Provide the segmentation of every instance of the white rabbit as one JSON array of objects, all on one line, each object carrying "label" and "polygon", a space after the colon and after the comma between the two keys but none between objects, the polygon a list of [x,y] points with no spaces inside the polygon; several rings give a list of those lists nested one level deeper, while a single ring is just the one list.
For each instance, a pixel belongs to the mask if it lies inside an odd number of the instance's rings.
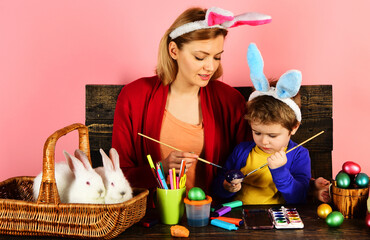
[{"label": "white rabbit", "polygon": [[[62,203],[88,203],[103,204],[106,191],[102,179],[93,169],[87,158],[80,157],[82,151],[76,149],[75,154],[77,157],[72,156],[68,152],[64,151],[64,154],[67,161],[55,164],[55,176],[59,195]],[[33,191],[35,200],[37,200],[39,192],[42,176],[42,171],[34,180]]]},{"label": "white rabbit", "polygon": [[[68,188],[74,180],[74,175],[73,173],[66,162],[55,163],[55,175],[56,183],[61,203],[67,203],[68,201]],[[33,193],[34,201],[37,201],[38,195],[39,197],[39,193],[42,177],[42,171],[41,173],[37,175],[34,179],[33,188]]]},{"label": "white rabbit", "polygon": [[66,152],[64,152],[66,158],[69,165],[75,176],[75,179],[72,183],[69,190],[69,195],[68,202],[73,203],[88,203],[103,204],[105,203],[104,198],[105,198],[106,190],[102,179],[99,174],[96,173],[92,167],[87,157],[83,151],[77,149],[75,152],[75,157]]},{"label": "white rabbit", "polygon": [[105,152],[101,148],[100,150],[101,156],[102,154],[103,167],[95,168],[95,171],[102,177],[105,187],[107,191],[105,198],[105,204],[111,204],[120,203],[128,200],[132,198],[133,194],[132,189],[129,183],[125,177],[120,167],[119,158],[117,151],[112,147],[109,152],[110,157],[107,156]]}]

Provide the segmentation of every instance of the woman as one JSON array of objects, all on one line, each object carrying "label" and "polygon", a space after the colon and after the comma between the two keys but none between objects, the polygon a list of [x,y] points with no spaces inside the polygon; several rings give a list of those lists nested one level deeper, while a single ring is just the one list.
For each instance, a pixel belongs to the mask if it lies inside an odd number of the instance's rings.
[{"label": "woman", "polygon": [[[150,171],[147,155],[151,155],[154,162],[161,162],[165,173],[170,169],[175,168],[178,173],[182,159],[186,160],[187,178],[186,186],[188,190],[194,186],[200,187],[208,194],[213,177],[216,173],[216,167],[195,160],[200,157],[221,166],[235,146],[241,141],[246,139],[246,130],[247,124],[243,119],[245,108],[245,101],[243,97],[237,90],[217,80],[222,74],[221,58],[223,51],[224,40],[228,32],[226,28],[243,24],[256,25],[267,23],[271,20],[269,16],[255,13],[241,15],[234,17],[232,13],[218,8],[211,8],[207,10],[199,8],[190,8],[180,15],[166,32],[160,43],[156,76],[139,79],[125,86],[118,97],[114,118],[112,145],[119,152],[121,168],[133,187],[155,188],[157,184]],[[140,136],[137,134],[141,133],[182,150],[176,151]]]}]

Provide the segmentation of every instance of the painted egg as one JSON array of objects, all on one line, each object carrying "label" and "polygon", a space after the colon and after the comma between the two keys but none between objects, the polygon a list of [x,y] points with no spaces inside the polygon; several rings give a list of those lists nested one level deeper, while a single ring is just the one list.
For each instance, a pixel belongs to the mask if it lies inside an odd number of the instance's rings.
[{"label": "painted egg", "polygon": [[346,173],[350,175],[355,175],[361,172],[361,168],[359,164],[356,163],[351,161],[349,161],[345,162],[342,166],[342,170]]},{"label": "painted egg", "polygon": [[366,219],[366,223],[369,228],[370,226],[370,213],[367,213]]},{"label": "painted egg", "polygon": [[335,181],[336,179],[337,185],[337,187],[342,188],[348,188],[350,184],[351,183],[350,178],[348,174],[344,172],[339,172],[336,176]]},{"label": "painted egg", "polygon": [[242,179],[244,178],[244,174],[241,171],[237,170],[229,170],[228,172],[227,170],[225,177],[226,181],[230,183],[235,179]]},{"label": "painted egg", "polygon": [[326,218],[326,220],[325,220],[328,225],[328,226],[333,227],[338,227],[343,223],[344,217],[339,211],[332,211]]},{"label": "painted egg", "polygon": [[324,203],[320,205],[319,206],[317,209],[317,213],[320,218],[325,219],[332,211],[332,209],[330,205],[325,203]]},{"label": "painted egg", "polygon": [[363,173],[359,173],[355,178],[355,183],[359,186],[357,187],[363,188],[367,187],[369,183],[369,176],[367,174]]},{"label": "painted egg", "polygon": [[188,195],[189,200],[197,201],[204,200],[206,197],[204,192],[201,188],[197,187],[194,187],[189,190]]}]

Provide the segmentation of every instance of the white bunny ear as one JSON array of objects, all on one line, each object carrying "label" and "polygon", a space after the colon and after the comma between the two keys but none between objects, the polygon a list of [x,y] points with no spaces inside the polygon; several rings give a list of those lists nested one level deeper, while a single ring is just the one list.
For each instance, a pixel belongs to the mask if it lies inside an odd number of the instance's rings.
[{"label": "white bunny ear", "polygon": [[111,159],[114,166],[113,166],[115,170],[118,170],[120,168],[120,164],[119,157],[117,150],[115,148],[111,148],[109,152],[110,156],[110,160]]},{"label": "white bunny ear", "polygon": [[86,169],[92,169],[92,167],[88,158],[86,154],[82,150],[78,149],[76,149],[74,154],[77,159],[79,159]]},{"label": "white bunny ear", "polygon": [[248,48],[247,55],[247,59],[250,70],[250,77],[254,86],[257,91],[266,92],[269,90],[269,83],[265,76],[263,72],[264,62],[260,52],[257,47],[255,43],[250,43]]},{"label": "white bunny ear", "polygon": [[64,150],[63,152],[66,159],[68,165],[71,170],[75,168],[74,167],[72,161],[72,155],[71,155],[66,151]]},{"label": "white bunny ear", "polygon": [[280,77],[277,83],[276,88],[276,92],[278,97],[281,98],[290,98],[295,96],[298,92],[300,88],[302,80],[302,75],[300,71],[296,70],[289,70]]},{"label": "white bunny ear", "polygon": [[99,150],[102,157],[103,165],[106,170],[113,171],[114,169],[114,168],[113,164],[111,160],[104,151],[105,150],[101,149]]},{"label": "white bunny ear", "polygon": [[86,170],[87,170],[81,160],[75,157],[68,153],[69,152],[64,151],[64,154],[66,158],[68,164],[70,168],[75,175],[77,175],[82,172]]}]

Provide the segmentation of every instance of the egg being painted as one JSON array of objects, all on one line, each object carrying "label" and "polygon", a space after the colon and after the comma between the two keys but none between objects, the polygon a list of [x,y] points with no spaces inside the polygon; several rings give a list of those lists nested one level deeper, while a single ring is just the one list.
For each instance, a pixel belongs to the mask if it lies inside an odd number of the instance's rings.
[{"label": "egg being painted", "polygon": [[204,200],[206,197],[206,196],[204,192],[201,188],[197,187],[194,187],[190,189],[188,193],[188,198],[189,200],[198,201]]}]

